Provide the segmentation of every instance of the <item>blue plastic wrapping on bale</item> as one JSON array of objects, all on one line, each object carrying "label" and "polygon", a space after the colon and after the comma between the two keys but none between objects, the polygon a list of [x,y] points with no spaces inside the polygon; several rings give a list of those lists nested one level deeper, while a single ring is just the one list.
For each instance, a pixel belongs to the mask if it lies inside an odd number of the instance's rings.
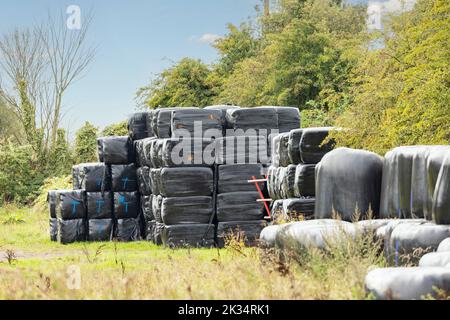
[{"label": "blue plastic wrapping on bale", "polygon": [[161,194],[165,197],[196,196],[210,196],[213,192],[213,171],[211,168],[201,167],[184,167],[180,168],[163,168],[161,171],[159,190]]},{"label": "blue plastic wrapping on bale", "polygon": [[58,190],[57,211],[57,217],[66,220],[78,219],[82,219],[86,217],[85,194],[83,190]]},{"label": "blue plastic wrapping on bale", "polygon": [[138,190],[138,184],[136,168],[135,164],[130,164],[126,165],[111,165],[112,189],[113,192],[122,191],[134,191]]},{"label": "blue plastic wrapping on bale", "polygon": [[322,160],[316,167],[316,196],[315,219],[331,218],[336,214],[346,221],[351,221],[358,216],[361,220],[371,214],[374,219],[379,216],[382,171],[383,163],[383,158],[374,153],[362,150],[357,150],[345,148],[338,148],[325,155]]},{"label": "blue plastic wrapping on bale", "polygon": [[128,136],[112,136],[108,137],[103,137],[97,139],[99,147],[99,155],[100,161],[109,164],[126,164],[133,163],[135,159],[134,154],[133,145],[131,141]]},{"label": "blue plastic wrapping on bale", "polygon": [[111,187],[110,174],[107,166],[103,163],[84,163],[77,166],[76,173],[74,169],[74,174],[73,181],[78,180],[79,188],[89,192],[109,191]]},{"label": "blue plastic wrapping on bale", "polygon": [[165,225],[192,224],[208,224],[213,213],[213,206],[212,197],[204,196],[197,196],[195,197],[178,197],[164,198],[162,202],[161,215],[163,221]]},{"label": "blue plastic wrapping on bale", "polygon": [[122,219],[137,218],[139,214],[140,210],[140,206],[139,201],[140,198],[138,192],[114,192],[114,206],[113,211],[116,219]]},{"label": "blue plastic wrapping on bale", "polygon": [[113,217],[112,204],[112,197],[110,192],[104,192],[106,193],[98,192],[86,192],[87,214],[88,219],[109,219]]}]

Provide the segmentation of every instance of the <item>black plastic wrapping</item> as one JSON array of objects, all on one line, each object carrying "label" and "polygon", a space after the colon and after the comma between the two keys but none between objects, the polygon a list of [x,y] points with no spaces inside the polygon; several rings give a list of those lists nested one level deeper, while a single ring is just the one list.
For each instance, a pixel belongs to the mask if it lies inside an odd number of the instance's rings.
[{"label": "black plastic wrapping", "polygon": [[116,230],[114,238],[119,241],[127,242],[132,241],[138,241],[142,240],[141,236],[139,220],[134,218],[130,218],[128,219],[118,219],[117,222]]},{"label": "black plastic wrapping", "polygon": [[78,219],[66,220],[58,218],[58,241],[63,244],[67,244],[77,242],[86,241],[86,219]]},{"label": "black plastic wrapping", "polygon": [[365,278],[365,285],[366,291],[372,295],[376,300],[421,300],[428,296],[437,298],[439,292],[450,292],[450,268],[433,268],[411,267],[405,267],[403,268],[380,268],[371,270]]},{"label": "black plastic wrapping", "polygon": [[368,216],[370,209],[373,218],[377,218],[379,214],[382,170],[383,166],[383,158],[374,153],[362,150],[357,150],[345,148],[339,148],[328,153],[316,167],[316,196],[315,219],[333,218],[335,213],[344,220],[351,221],[356,217],[363,219]]},{"label": "black plastic wrapping", "polygon": [[268,185],[269,195],[272,200],[284,199],[291,198],[295,197],[295,186],[296,170],[297,166],[293,165],[289,165],[288,167],[270,167],[268,173]]},{"label": "black plastic wrapping", "polygon": [[86,192],[87,206],[87,217],[90,219],[110,219],[113,217],[112,206],[112,198],[110,192],[101,193],[103,192]]},{"label": "black plastic wrapping", "polygon": [[294,218],[303,217],[306,221],[314,218],[315,198],[292,198],[290,199],[276,200],[273,205],[271,212],[272,218],[280,220],[288,220]]},{"label": "black plastic wrapping", "polygon": [[139,112],[133,114],[129,116],[128,123],[128,129],[129,135],[132,140],[138,140],[143,139],[149,137],[149,131],[147,127],[147,124],[148,112]]},{"label": "black plastic wrapping", "polygon": [[156,222],[161,223],[163,223],[161,215],[162,205],[163,197],[160,195],[152,195],[152,212],[155,218]]},{"label": "black plastic wrapping", "polygon": [[153,199],[152,195],[141,195],[140,202],[141,207],[141,211],[143,215],[146,222],[148,223],[151,221],[155,220],[155,219],[152,208],[152,199]]},{"label": "black plastic wrapping", "polygon": [[274,136],[272,139],[272,165],[276,167],[280,166],[285,167],[289,165],[290,163],[289,155],[288,151],[289,137],[289,133],[285,133]]},{"label": "black plastic wrapping", "polygon": [[138,190],[138,183],[137,179],[136,166],[133,164],[126,165],[111,165],[112,189],[112,191],[116,192],[121,191],[134,191]]},{"label": "black plastic wrapping", "polygon": [[227,128],[231,128],[226,119],[227,110],[237,109],[241,109],[240,108],[239,106],[225,105],[215,105],[211,106],[208,106],[203,109],[210,110],[217,110],[221,111],[222,115],[222,121],[224,129],[225,131]]},{"label": "black plastic wrapping", "polygon": [[56,190],[51,190],[49,191],[48,192],[47,198],[49,209],[49,217],[52,218],[57,218],[57,207],[58,195],[58,191]]},{"label": "black plastic wrapping", "polygon": [[155,243],[155,237],[156,221],[154,220],[150,221],[147,221],[146,225],[146,229],[145,240]]},{"label": "black plastic wrapping", "polygon": [[154,230],[154,243],[157,245],[162,245],[163,243],[163,234],[165,227],[166,226],[162,223],[156,222]]},{"label": "black plastic wrapping", "polygon": [[303,131],[299,147],[302,163],[309,164],[316,164],[321,161],[325,154],[332,151],[336,143],[332,140],[326,143],[323,143],[328,136],[330,131],[335,129],[328,127],[324,127],[322,128],[309,128],[303,129]]},{"label": "black plastic wrapping", "polygon": [[227,137],[216,139],[216,164],[253,164],[260,163],[264,164],[269,162],[267,146],[267,138],[264,136],[230,136],[232,137]]},{"label": "black plastic wrapping", "polygon": [[161,176],[161,170],[163,169],[150,169],[150,187],[152,191],[152,194],[158,195],[160,194]]},{"label": "black plastic wrapping", "polygon": [[171,137],[171,127],[172,115],[172,111],[181,109],[186,110],[199,109],[197,108],[164,108],[162,109],[158,109],[153,112],[152,129],[154,135],[158,137],[163,139]]},{"label": "black plastic wrapping", "polygon": [[300,113],[298,108],[292,107],[274,107],[277,114],[278,124],[278,129],[280,133],[290,132],[292,130],[300,128]]},{"label": "black plastic wrapping", "polygon": [[180,168],[163,168],[161,171],[160,193],[165,197],[176,197],[199,196],[208,196],[212,194],[213,190],[213,170],[205,167],[184,167]]},{"label": "black plastic wrapping", "polygon": [[116,219],[122,219],[137,218],[139,214],[140,209],[139,198],[140,198],[138,192],[114,192],[114,215]]},{"label": "black plastic wrapping", "polygon": [[141,140],[135,141],[136,163],[139,166],[143,166],[152,167],[151,150],[151,149],[157,138],[153,137],[152,138],[148,138]]},{"label": "black plastic wrapping", "polygon": [[161,236],[163,244],[168,247],[214,247],[214,225],[202,224],[188,224],[186,225],[177,225],[165,226],[162,232]]},{"label": "black plastic wrapping", "polygon": [[50,218],[49,221],[49,226],[50,240],[53,241],[57,241],[58,237],[58,219],[56,218]]},{"label": "black plastic wrapping", "polygon": [[143,140],[137,140],[133,141],[134,150],[135,158],[136,163],[135,161],[136,166],[140,167],[141,166],[145,166],[146,158],[145,159],[144,140],[146,139],[141,139]]},{"label": "black plastic wrapping", "polygon": [[241,192],[223,193],[217,195],[217,218],[219,222],[238,221],[261,220],[264,218],[264,206],[262,202],[256,202],[260,197],[258,191],[252,191],[248,192]]},{"label": "black plastic wrapping", "polygon": [[76,219],[82,219],[86,217],[85,195],[84,191],[80,190],[59,190],[58,194],[57,217],[65,220]]},{"label": "black plastic wrapping", "polygon": [[289,135],[288,144],[288,154],[289,160],[291,164],[299,164],[302,162],[300,154],[300,142],[302,137],[303,131],[303,129],[297,129],[290,131]]},{"label": "black plastic wrapping", "polygon": [[113,237],[113,220],[111,219],[90,219],[88,222],[88,240],[91,241],[111,241]]},{"label": "black plastic wrapping", "polygon": [[256,246],[259,242],[260,234],[263,229],[267,226],[267,222],[263,220],[257,221],[241,221],[219,222],[218,224],[217,237],[218,247],[224,247],[227,241],[232,238],[239,241],[243,241],[246,246]]},{"label": "black plastic wrapping", "polygon": [[[128,136],[111,136],[109,137],[103,137],[98,139],[101,146],[101,153],[103,161],[101,161],[107,164],[126,164],[133,163],[135,159],[133,150],[133,146],[132,142]],[[100,153],[99,156],[100,159]]]},{"label": "black plastic wrapping", "polygon": [[315,197],[315,169],[316,165],[305,165],[301,164],[296,166],[295,178],[294,193],[295,197]]},{"label": "black plastic wrapping", "polygon": [[382,191],[381,202],[381,216],[385,218],[424,218],[431,220],[431,212],[437,173],[445,158],[445,150],[450,151],[450,146],[408,146],[396,148],[388,152],[385,156],[383,171]]},{"label": "black plastic wrapping", "polygon": [[[247,131],[246,130],[252,129],[257,131],[256,134],[263,134],[263,130],[265,131],[264,135],[267,136],[271,133],[270,130],[278,130],[278,118],[277,113],[275,108],[271,107],[254,107],[256,108],[251,108],[233,109],[227,110],[226,120],[230,129]],[[236,132],[237,136],[241,133]]]},{"label": "black plastic wrapping", "polygon": [[192,166],[212,166],[215,162],[215,151],[216,147],[215,140],[198,138],[174,138],[163,140],[162,144],[161,159],[156,160],[162,163],[162,166],[167,167]]},{"label": "black plastic wrapping", "polygon": [[[97,141],[97,149],[99,162],[104,162],[103,144],[103,138],[98,138]],[[75,187],[74,189],[76,189]]]},{"label": "black plastic wrapping", "polygon": [[104,163],[87,163],[83,164],[79,164],[77,171],[78,176],[77,179],[79,182],[80,188],[88,192],[109,191],[111,187],[110,176],[109,171],[107,167]]},{"label": "black plastic wrapping", "polygon": [[213,213],[213,206],[212,197],[204,196],[198,196],[196,197],[178,197],[164,198],[162,202],[161,213],[162,219],[165,225],[192,224],[208,224]]},{"label": "black plastic wrapping", "polygon": [[285,166],[283,174],[281,187],[283,198],[287,199],[295,197],[295,184],[296,172],[297,166],[294,165],[290,165],[286,167]]},{"label": "black plastic wrapping", "polygon": [[148,146],[148,148],[150,152],[149,157],[150,155],[150,167],[155,168],[159,168],[163,166],[162,155],[162,150],[165,139],[158,139],[151,141]]},{"label": "black plastic wrapping", "polygon": [[142,196],[143,195],[150,195],[152,192],[151,187],[150,172],[150,168],[148,167],[141,167],[136,170],[137,179],[138,183],[138,189]]},{"label": "black plastic wrapping", "polygon": [[72,168],[72,185],[74,190],[78,190],[81,189],[80,173],[79,166],[80,165],[74,165]]},{"label": "black plastic wrapping", "polygon": [[[222,136],[224,123],[223,122],[222,111],[211,109],[179,109],[172,112],[172,121],[171,125],[172,137],[199,138],[203,138],[206,132],[211,138],[216,138]],[[201,125],[195,131],[194,128],[196,123]]]},{"label": "black plastic wrapping", "polygon": [[450,225],[450,154],[446,159],[442,166],[437,180],[433,198],[432,215],[433,219],[437,224]]},{"label": "black plastic wrapping", "polygon": [[[238,192],[253,191],[257,190],[254,183],[248,183],[248,180],[252,180],[253,176],[260,180],[262,173],[263,169],[261,164],[237,164],[233,165],[222,165],[218,167],[218,193]],[[262,190],[266,189],[263,182],[262,183],[258,183],[261,189]]]}]

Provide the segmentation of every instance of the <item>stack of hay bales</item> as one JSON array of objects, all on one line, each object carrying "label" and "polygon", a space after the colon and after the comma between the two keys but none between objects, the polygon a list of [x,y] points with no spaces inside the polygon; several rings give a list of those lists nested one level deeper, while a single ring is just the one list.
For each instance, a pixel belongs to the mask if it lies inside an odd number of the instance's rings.
[{"label": "stack of hay bales", "polygon": [[286,133],[282,133],[272,137],[272,158],[271,165],[268,171],[268,189],[270,198],[275,201],[272,206],[272,215],[277,218],[286,219],[293,217],[302,216],[307,219],[311,219],[314,215],[315,195],[315,173],[316,165],[325,155],[333,149],[334,145],[333,141],[323,143],[327,139],[329,132],[334,128],[308,128],[306,129],[296,129]]}]

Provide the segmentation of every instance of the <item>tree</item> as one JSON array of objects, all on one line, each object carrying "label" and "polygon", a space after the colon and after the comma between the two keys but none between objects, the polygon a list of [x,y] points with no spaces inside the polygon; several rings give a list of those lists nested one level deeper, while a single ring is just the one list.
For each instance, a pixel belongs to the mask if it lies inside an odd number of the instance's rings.
[{"label": "tree", "polygon": [[7,140],[12,138],[14,142],[19,143],[23,142],[22,136],[23,134],[23,130],[16,115],[12,109],[8,106],[4,100],[0,98],[0,143]]},{"label": "tree", "polygon": [[75,145],[75,159],[77,163],[84,163],[95,162],[97,159],[97,139],[98,129],[89,122],[85,122],[85,124],[76,132]]},{"label": "tree", "polygon": [[203,107],[212,103],[213,93],[211,84],[206,80],[211,72],[208,66],[198,60],[188,58],[184,58],[172,67],[162,72],[157,78],[152,81],[150,85],[140,89],[137,94],[137,98],[145,105],[151,108],[166,107]]},{"label": "tree", "polygon": [[109,136],[127,136],[128,134],[128,126],[127,128],[128,123],[127,121],[123,121],[118,123],[107,126],[103,129],[100,135],[100,136],[104,137]]}]

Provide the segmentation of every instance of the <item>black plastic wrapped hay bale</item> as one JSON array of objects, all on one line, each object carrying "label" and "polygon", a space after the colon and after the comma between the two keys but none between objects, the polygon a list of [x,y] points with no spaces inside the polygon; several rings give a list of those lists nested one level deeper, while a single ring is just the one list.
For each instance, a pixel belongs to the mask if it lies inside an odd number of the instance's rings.
[{"label": "black plastic wrapped hay bale", "polygon": [[151,188],[150,169],[149,167],[141,167],[136,170],[137,181],[138,183],[138,191],[139,191],[141,195],[150,195],[152,192]]},{"label": "black plastic wrapped hay bale", "polygon": [[56,190],[52,190],[48,192],[47,199],[49,211],[49,229],[50,237],[51,241],[57,241],[57,234],[58,230],[57,223],[57,205],[58,191]]},{"label": "black plastic wrapped hay bale", "polygon": [[316,165],[307,165],[301,164],[296,166],[295,178],[294,193],[295,197],[315,197],[315,169]]},{"label": "black plastic wrapped hay bale", "polygon": [[163,198],[161,195],[152,195],[152,212],[155,218],[156,222],[163,224],[161,223],[163,223],[161,215],[162,204]]},{"label": "black plastic wrapped hay bale", "polygon": [[148,223],[151,221],[155,220],[154,213],[153,215],[152,200],[153,199],[152,195],[141,195],[140,202],[141,207],[141,211],[143,215],[146,222]]},{"label": "black plastic wrapped hay bale", "polygon": [[247,246],[256,246],[259,242],[260,234],[263,229],[267,226],[267,222],[263,220],[257,221],[238,221],[220,222],[218,223],[217,238],[218,246],[223,247],[229,242],[237,241],[243,243]]},{"label": "black plastic wrapped hay bale", "polygon": [[163,169],[150,169],[150,187],[152,191],[152,194],[157,195],[161,194],[160,193],[161,177],[161,170]]},{"label": "black plastic wrapped hay bale", "polygon": [[130,218],[126,219],[118,219],[115,233],[114,237],[117,241],[126,242],[134,241],[138,241],[142,240],[140,228],[139,220],[134,218]]},{"label": "black plastic wrapped hay bale", "polygon": [[288,146],[288,154],[289,160],[291,164],[299,164],[302,162],[300,154],[300,143],[303,133],[303,129],[298,129],[290,131],[289,135]]},{"label": "black plastic wrapped hay bale", "polygon": [[129,164],[127,165],[111,165],[112,189],[112,191],[116,192],[121,191],[134,191],[138,190],[138,184],[136,168],[135,164]]},{"label": "black plastic wrapped hay bale", "polygon": [[212,197],[204,196],[197,196],[195,197],[177,197],[165,198],[162,200],[161,215],[163,221],[165,225],[192,224],[208,224],[213,213],[213,205]]},{"label": "black plastic wrapped hay bale", "polygon": [[[162,154],[162,150],[165,139],[156,139],[152,141],[151,141],[148,146],[150,154],[149,153],[150,159],[150,167],[155,168],[159,168],[163,166]],[[146,150],[147,152],[147,147]]]},{"label": "black plastic wrapped hay bale", "polygon": [[285,133],[274,136],[272,139],[272,146],[271,150],[272,160],[272,165],[276,167],[281,166],[281,167],[285,167],[289,165],[290,163],[289,155],[288,151],[289,137],[289,133]]},{"label": "black plastic wrapped hay bale", "polygon": [[80,188],[88,192],[110,191],[111,185],[111,180],[110,173],[107,166],[103,163],[86,163],[77,165],[76,173],[73,173],[78,175],[73,177],[73,181],[77,180]]},{"label": "black plastic wrapped hay bale", "polygon": [[111,241],[113,237],[113,228],[114,224],[112,219],[90,219],[88,222],[88,240],[91,241]]},{"label": "black plastic wrapped hay bale", "polygon": [[281,191],[283,198],[287,199],[295,197],[295,184],[296,172],[297,166],[293,165],[288,165],[290,166],[285,167],[283,171],[283,176],[281,179]]},{"label": "black plastic wrapped hay bale", "polygon": [[183,167],[181,168],[163,168],[161,171],[159,190],[164,197],[171,197],[204,196],[210,196],[213,192],[213,170],[205,167]]},{"label": "black plastic wrapped hay bale", "polygon": [[81,183],[80,178],[81,178],[79,166],[78,164],[72,167],[72,186],[74,190],[78,190],[81,189]]},{"label": "black plastic wrapped hay bale", "polygon": [[315,198],[292,198],[290,199],[284,199],[275,201],[272,207],[271,214],[273,219],[278,220],[282,220],[297,219],[302,216],[306,220],[314,219]]},{"label": "black plastic wrapped hay bale", "polygon": [[267,150],[267,138],[264,136],[230,136],[232,137],[227,137],[216,139],[216,164],[255,164],[260,163],[264,164],[269,162]]},{"label": "black plastic wrapped hay bale", "polygon": [[264,204],[256,200],[259,199],[259,193],[255,191],[248,191],[246,192],[241,192],[223,193],[217,195],[217,218],[219,222],[236,221],[262,220],[264,217]]},{"label": "black plastic wrapped hay bale", "polygon": [[132,218],[136,219],[140,212],[140,207],[139,200],[140,198],[138,192],[114,192],[114,215],[116,219],[127,219]]},{"label": "black plastic wrapped hay bale", "polygon": [[143,139],[149,137],[149,131],[147,127],[147,122],[149,114],[149,112],[139,112],[133,114],[129,116],[128,123],[128,129],[129,135],[132,140],[138,140]]},{"label": "black plastic wrapped hay bale", "polygon": [[85,192],[82,190],[58,190],[57,205],[56,207],[57,211],[57,217],[66,220],[78,219],[82,219],[86,218],[86,207]]},{"label": "black plastic wrapped hay bale", "polygon": [[171,137],[171,129],[172,115],[172,111],[181,109],[186,110],[191,110],[199,108],[164,108],[160,109],[153,110],[152,127],[152,131],[156,137],[164,139]]},{"label": "black plastic wrapped hay bale", "polygon": [[278,129],[280,133],[284,133],[286,132],[288,133],[292,130],[300,128],[300,113],[298,108],[294,107],[282,107],[276,106],[278,107],[274,107],[277,115],[278,125]]},{"label": "black plastic wrapped hay bale", "polygon": [[106,137],[98,138],[99,149],[99,157],[101,161],[107,164],[126,164],[133,163],[135,159],[132,141],[130,140],[128,136],[112,136],[110,137]]},{"label": "black plastic wrapped hay bale", "polygon": [[179,109],[172,112],[172,118],[171,127],[172,137],[197,138],[202,139],[206,133],[211,138],[216,138],[222,136],[223,130],[223,124],[222,111],[211,109]]},{"label": "black plastic wrapped hay bale", "polygon": [[437,224],[441,224],[450,225],[450,154],[444,162],[442,166],[437,180],[433,198],[432,215],[433,219]]},{"label": "black plastic wrapped hay bale", "polygon": [[235,134],[240,135],[244,132],[248,130],[255,130],[257,131],[250,135],[256,135],[256,134],[268,136],[271,132],[271,130],[278,130],[278,117],[275,108],[271,107],[254,107],[256,108],[251,108],[233,109],[227,110],[226,118],[229,128],[236,131]]},{"label": "black plastic wrapped hay bale", "polygon": [[[255,185],[252,183],[248,183],[248,180],[252,180],[252,176],[259,178],[262,174],[263,169],[261,164],[235,164],[233,165],[222,165],[218,167],[218,193],[239,192],[251,191],[255,191]],[[264,190],[264,183],[258,183],[261,189]]]},{"label": "black plastic wrapped hay bale", "polygon": [[87,215],[88,219],[109,219],[113,218],[112,199],[111,193],[109,192],[101,193],[103,192],[86,192],[86,201]]},{"label": "black plastic wrapped hay bale", "polygon": [[219,110],[222,114],[222,122],[224,130],[225,130],[231,127],[230,126],[227,122],[226,118],[227,110],[240,109],[240,107],[239,106],[229,105],[215,105],[211,106],[208,106],[203,109],[210,110]]},{"label": "black plastic wrapped hay bale", "polygon": [[371,213],[373,218],[379,217],[379,213],[381,186],[381,181],[383,162],[383,158],[374,153],[362,150],[357,150],[345,148],[338,148],[325,155],[321,162],[316,166],[316,196],[315,219],[332,218],[336,214],[346,221],[351,221],[356,217],[363,219]]},{"label": "black plastic wrapped hay bale", "polygon": [[58,231],[57,234],[58,241],[63,244],[68,244],[70,243],[86,241],[87,236],[86,227],[86,219],[76,219],[66,220],[59,218],[57,220]]},{"label": "black plastic wrapped hay bale", "polygon": [[196,247],[214,247],[214,234],[215,226],[207,224],[187,224],[185,225],[176,225],[164,226],[161,233],[161,237],[162,241],[165,246],[173,248]]},{"label": "black plastic wrapped hay bale", "polygon": [[172,138],[163,140],[162,144],[161,157],[162,166],[167,167],[199,166],[213,166],[215,163],[215,149],[216,147],[215,140],[211,139],[195,138]]},{"label": "black plastic wrapped hay bale", "polygon": [[335,141],[331,140],[325,143],[325,141],[328,137],[330,131],[335,130],[335,128],[327,127],[321,127],[319,128],[309,128],[303,129],[299,147],[301,159],[302,163],[309,164],[316,164],[329,152],[334,149]]}]

